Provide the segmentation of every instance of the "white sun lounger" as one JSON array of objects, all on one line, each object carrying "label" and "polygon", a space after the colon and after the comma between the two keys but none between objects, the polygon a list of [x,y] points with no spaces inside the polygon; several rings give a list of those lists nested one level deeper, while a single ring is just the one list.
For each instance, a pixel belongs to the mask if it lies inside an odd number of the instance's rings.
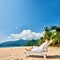
[{"label": "white sun lounger", "polygon": [[26,51],[24,52],[26,56],[27,57],[31,55],[35,55],[38,54],[36,55],[40,54],[44,56],[44,59],[46,59],[47,53],[48,52],[47,48],[50,44],[50,41],[47,46],[44,47],[44,51]]},{"label": "white sun lounger", "polygon": [[27,57],[31,55],[35,55],[38,54],[36,55],[40,54],[44,56],[44,59],[46,59],[47,51],[42,52],[30,51],[26,51],[25,53],[26,57]]},{"label": "white sun lounger", "polygon": [[26,51],[24,52],[26,56],[27,57],[31,55],[35,55],[38,54],[36,55],[40,54],[44,56],[44,59],[46,59],[46,56],[48,51],[46,50],[41,52],[37,51]]}]

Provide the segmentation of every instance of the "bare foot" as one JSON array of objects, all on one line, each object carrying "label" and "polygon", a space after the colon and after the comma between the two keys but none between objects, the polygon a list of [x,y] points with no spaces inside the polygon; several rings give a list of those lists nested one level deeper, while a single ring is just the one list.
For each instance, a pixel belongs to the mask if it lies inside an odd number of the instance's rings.
[{"label": "bare foot", "polygon": [[26,51],[32,51],[29,49],[25,48]]}]

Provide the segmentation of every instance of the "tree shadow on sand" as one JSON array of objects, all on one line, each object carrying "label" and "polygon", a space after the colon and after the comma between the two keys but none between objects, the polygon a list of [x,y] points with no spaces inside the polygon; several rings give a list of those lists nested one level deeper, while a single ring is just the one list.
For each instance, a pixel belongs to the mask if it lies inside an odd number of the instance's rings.
[{"label": "tree shadow on sand", "polygon": [[[45,58],[50,59],[55,58],[53,59],[58,58],[60,59],[60,55],[49,55]],[[28,57],[39,58],[43,58],[43,56],[31,55]]]}]

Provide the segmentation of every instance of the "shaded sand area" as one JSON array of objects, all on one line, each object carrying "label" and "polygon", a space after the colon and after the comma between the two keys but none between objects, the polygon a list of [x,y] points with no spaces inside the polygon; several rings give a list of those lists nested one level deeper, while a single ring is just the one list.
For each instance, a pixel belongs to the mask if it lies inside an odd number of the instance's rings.
[{"label": "shaded sand area", "polygon": [[[25,48],[26,47],[11,47],[9,48],[0,48],[0,60],[44,60],[43,57],[44,56],[39,55],[31,56],[27,58],[26,58],[24,54]],[[59,48],[55,47],[48,47],[48,51],[47,58],[46,60],[60,60],[60,46]],[[29,48],[28,46],[27,48]]]}]

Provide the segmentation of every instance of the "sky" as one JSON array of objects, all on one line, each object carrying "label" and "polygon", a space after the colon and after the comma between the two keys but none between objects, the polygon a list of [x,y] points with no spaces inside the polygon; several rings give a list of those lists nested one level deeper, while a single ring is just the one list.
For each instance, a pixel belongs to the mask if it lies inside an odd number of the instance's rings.
[{"label": "sky", "polygon": [[[15,39],[10,36],[13,35],[14,37],[17,36],[17,33],[20,37],[21,35],[21,33],[24,32],[23,36],[24,34],[26,34],[24,33],[30,31],[28,32],[33,32],[37,33],[33,36],[37,36],[35,35],[38,34],[42,32],[44,31],[44,27],[47,26],[55,25],[59,26],[60,24],[60,0],[0,0],[0,42],[5,41],[9,41],[10,40],[11,41]],[[40,36],[42,34],[38,35]]]}]

